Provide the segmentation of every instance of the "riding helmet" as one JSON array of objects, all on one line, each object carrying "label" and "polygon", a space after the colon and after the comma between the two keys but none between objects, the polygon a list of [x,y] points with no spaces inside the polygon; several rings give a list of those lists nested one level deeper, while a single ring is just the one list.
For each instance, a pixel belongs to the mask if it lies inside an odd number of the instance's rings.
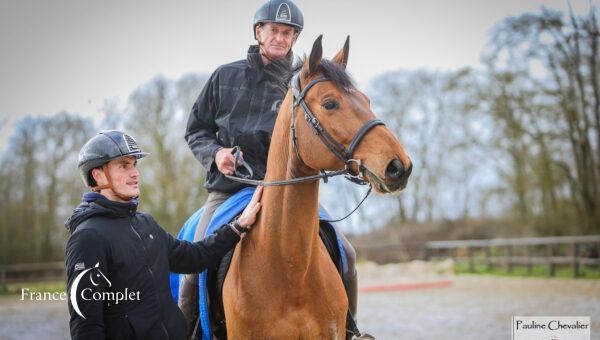
[{"label": "riding helmet", "polygon": [[97,185],[91,174],[92,170],[101,166],[109,162],[114,159],[125,156],[133,156],[138,159],[145,157],[148,153],[143,152],[133,138],[129,135],[123,132],[115,130],[111,130],[102,132],[90,139],[80,150],[78,158],[78,166],[82,178],[85,185],[89,187],[93,187]]},{"label": "riding helmet", "polygon": [[254,16],[253,30],[256,39],[256,26],[260,24],[273,22],[288,25],[294,27],[298,32],[302,32],[304,21],[302,12],[292,0],[269,0],[257,10]]}]

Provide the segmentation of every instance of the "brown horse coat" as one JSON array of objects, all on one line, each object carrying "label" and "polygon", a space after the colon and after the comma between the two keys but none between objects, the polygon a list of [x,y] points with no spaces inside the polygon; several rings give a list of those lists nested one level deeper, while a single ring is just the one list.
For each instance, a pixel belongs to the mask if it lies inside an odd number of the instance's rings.
[{"label": "brown horse coat", "polygon": [[[223,297],[229,339],[344,339],[348,302],[341,279],[318,235],[318,203],[319,181],[313,181],[294,185],[265,187],[262,198],[262,209],[253,228],[238,245],[223,287]],[[277,118],[268,157],[266,180],[271,181],[316,174],[320,169],[335,170],[343,168],[344,164],[332,155],[306,124],[299,108],[296,114],[298,146],[302,161],[297,157],[290,138],[292,95],[288,90]],[[367,97],[356,89],[340,89],[333,80],[316,84],[306,95],[306,102],[328,132],[346,147],[365,121],[374,118]],[[373,174],[367,178],[379,192],[391,192],[390,187],[403,189],[409,172],[401,179],[389,176],[391,162],[400,160],[404,169],[411,169],[410,161],[399,142],[385,126],[375,126],[362,141],[355,152],[355,158],[361,159]],[[319,36],[301,71],[301,83],[303,87],[312,79],[322,74],[321,62],[322,48]],[[343,73],[347,61],[349,44],[347,39],[345,46],[332,60]],[[381,182],[377,186],[372,176],[377,176]],[[338,107],[331,109],[336,105],[325,104],[334,100]]]}]

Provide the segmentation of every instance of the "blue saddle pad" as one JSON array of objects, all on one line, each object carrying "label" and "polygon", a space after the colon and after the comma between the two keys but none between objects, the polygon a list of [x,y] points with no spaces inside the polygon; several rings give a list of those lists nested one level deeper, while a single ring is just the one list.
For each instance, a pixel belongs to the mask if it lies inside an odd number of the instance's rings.
[{"label": "blue saddle pad", "polygon": [[[248,187],[241,190],[229,198],[216,209],[205,233],[205,238],[213,233],[216,229],[229,222],[236,216],[249,204],[256,187]],[[207,278],[207,269],[200,273],[198,282],[199,290],[199,316],[202,329],[202,340],[212,340],[212,335],[209,319],[209,312],[206,282]],[[203,212],[203,208],[200,208],[184,223],[177,237],[178,239],[192,242],[194,238],[195,232]],[[170,273],[170,280],[171,292],[176,304],[178,301],[179,285],[185,274]],[[336,231],[336,238],[341,257],[342,269],[344,273],[347,271],[347,261],[340,236]],[[319,207],[319,217],[321,220],[330,218],[327,212],[321,207]]]}]

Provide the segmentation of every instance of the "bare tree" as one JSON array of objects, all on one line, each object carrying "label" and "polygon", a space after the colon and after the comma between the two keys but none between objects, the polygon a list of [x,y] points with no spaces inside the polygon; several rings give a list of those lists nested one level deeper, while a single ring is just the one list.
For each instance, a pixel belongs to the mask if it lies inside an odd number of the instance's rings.
[{"label": "bare tree", "polygon": [[472,175],[483,162],[472,159],[474,152],[473,148],[479,145],[473,141],[477,134],[472,131],[479,119],[470,105],[471,98],[477,95],[472,83],[477,83],[476,74],[467,68],[453,72],[401,71],[386,74],[374,80],[372,90],[373,108],[391,130],[400,138],[412,159],[415,168],[406,192],[397,197],[399,209],[395,222],[405,222],[430,221],[434,219],[466,217],[472,212],[468,208],[473,198],[470,182],[477,177]]},{"label": "bare tree", "polygon": [[142,178],[142,203],[168,231],[175,233],[186,219],[201,206],[207,194],[202,186],[204,181],[204,171],[199,162],[195,160],[183,138],[188,114],[190,109],[206,78],[199,76],[187,76],[175,82],[159,77],[138,88],[129,98],[127,114],[126,130],[131,132],[141,146],[150,152],[151,156],[142,160],[140,169]]},{"label": "bare tree", "polygon": [[[594,7],[586,17],[576,16],[572,11],[569,15],[543,8],[540,14],[527,14],[506,19],[496,27],[490,45],[485,54],[490,72],[498,88],[506,91],[497,95],[496,117],[506,124],[505,136],[510,137],[514,164],[519,171],[529,171],[538,181],[528,182],[526,174],[516,176],[515,188],[523,193],[523,200],[536,203],[537,197],[525,198],[528,185],[537,185],[533,193],[541,195],[541,204],[546,214],[549,210],[564,208],[575,211],[574,216],[582,222],[582,232],[597,232],[600,227],[600,113],[600,101],[598,73],[598,25]],[[559,204],[565,195],[570,195],[568,204]],[[564,188],[566,181],[568,190]]]},{"label": "bare tree", "polygon": [[60,113],[53,116],[36,118],[28,117],[17,123],[15,130],[2,154],[3,167],[0,173],[0,185],[3,197],[0,206],[0,234],[2,234],[2,263],[15,262],[26,262],[40,260],[60,260],[64,251],[65,230],[62,224],[78,200],[83,189],[77,170],[77,156],[79,149],[91,135],[93,130],[91,122],[78,116],[66,113]]}]

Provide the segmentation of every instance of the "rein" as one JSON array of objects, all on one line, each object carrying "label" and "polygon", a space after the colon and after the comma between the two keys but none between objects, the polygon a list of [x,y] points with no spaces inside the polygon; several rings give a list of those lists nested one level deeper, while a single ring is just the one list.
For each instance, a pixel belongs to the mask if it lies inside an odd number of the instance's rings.
[{"label": "rein", "polygon": [[[359,130],[352,140],[348,148],[335,140],[325,129],[309,108],[304,99],[307,92],[317,83],[329,80],[322,76],[309,82],[304,89],[300,89],[300,71],[293,76],[290,85],[293,97],[292,108],[292,116],[290,128],[292,133],[292,144],[297,157],[302,164],[306,164],[301,157],[297,141],[295,121],[295,112],[299,105],[302,110],[306,121],[325,146],[340,160],[345,164],[344,169],[333,171],[320,170],[320,174],[275,181],[253,180],[253,173],[249,165],[240,158],[240,149],[236,145],[232,152],[235,158],[234,165],[234,176],[224,175],[228,179],[238,182],[258,186],[277,186],[290,185],[323,179],[327,184],[328,178],[343,175],[352,182],[361,185],[369,184],[369,190],[356,208],[343,218],[334,220],[323,220],[329,222],[338,222],[348,217],[359,208],[371,192],[372,186],[365,178],[366,173],[386,189],[385,183],[364,165],[361,160],[353,158],[354,152],[361,141],[372,128],[379,125],[385,125],[380,119],[373,119],[366,122]],[[242,165],[249,174],[243,174],[236,169],[238,164]],[[358,173],[354,172],[352,168],[353,162],[357,165]]]}]

